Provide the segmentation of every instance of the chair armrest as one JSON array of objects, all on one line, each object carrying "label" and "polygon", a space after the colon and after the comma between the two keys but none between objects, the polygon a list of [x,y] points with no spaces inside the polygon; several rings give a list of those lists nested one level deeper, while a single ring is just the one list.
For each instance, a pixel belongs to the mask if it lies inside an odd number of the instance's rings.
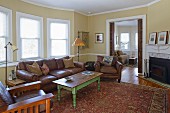
[{"label": "chair armrest", "polygon": [[35,90],[39,90],[40,88],[40,83],[42,82],[38,81],[35,81],[37,82],[33,82],[20,85],[9,88],[7,88],[7,89],[12,96],[15,96],[16,94],[20,95],[18,94],[22,93],[26,91]]},{"label": "chair armrest", "polygon": [[[46,113],[50,113],[50,98],[51,98],[55,96],[51,93],[48,94],[36,97],[29,99],[19,102],[6,106],[1,109],[0,108],[0,113],[8,113],[12,112],[12,113],[16,111],[21,113],[22,108],[23,110],[27,110],[27,108],[32,108],[32,110],[34,105],[36,108],[35,107],[36,111],[38,110],[38,107],[39,109],[38,105],[43,104],[45,104],[46,108]],[[35,112],[37,113],[39,112],[37,112]]]},{"label": "chair armrest", "polygon": [[37,75],[33,73],[31,73],[27,71],[23,70],[18,70],[17,69],[16,74],[18,78],[23,80],[27,82],[31,82],[38,81],[39,80],[38,75]]},{"label": "chair armrest", "polygon": [[121,73],[123,68],[123,66],[118,60],[115,65],[116,65],[116,68],[120,77],[121,77]]},{"label": "chair armrest", "polygon": [[99,61],[96,61],[94,65],[95,69],[96,72],[100,72],[100,65],[101,65]]},{"label": "chair armrest", "polygon": [[81,68],[85,70],[85,63],[81,62],[78,62],[74,61],[75,68],[76,67],[77,67]]}]

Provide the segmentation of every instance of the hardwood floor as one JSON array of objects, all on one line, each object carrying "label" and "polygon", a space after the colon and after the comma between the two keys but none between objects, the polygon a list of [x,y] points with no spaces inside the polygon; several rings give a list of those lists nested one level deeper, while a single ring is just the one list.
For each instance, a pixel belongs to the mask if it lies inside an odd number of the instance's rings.
[{"label": "hardwood floor", "polygon": [[142,77],[137,77],[138,75],[138,68],[128,67],[124,67],[122,73],[122,75],[121,82],[125,82],[129,83],[136,84],[144,85],[154,87],[168,89],[169,90],[168,99],[168,113],[170,113],[170,105],[169,107],[170,100],[170,89],[166,87],[160,86],[160,85],[147,80]]}]

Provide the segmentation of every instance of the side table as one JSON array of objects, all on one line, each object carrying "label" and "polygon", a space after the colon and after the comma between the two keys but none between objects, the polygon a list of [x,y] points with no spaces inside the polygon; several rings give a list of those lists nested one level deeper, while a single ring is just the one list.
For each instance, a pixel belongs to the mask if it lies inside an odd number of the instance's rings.
[{"label": "side table", "polygon": [[133,58],[129,58],[129,64],[134,65],[137,63],[137,58],[135,57]]},{"label": "side table", "polygon": [[11,87],[22,84],[26,83],[26,81],[20,79],[16,79],[14,80],[8,80],[7,83],[8,86]]}]

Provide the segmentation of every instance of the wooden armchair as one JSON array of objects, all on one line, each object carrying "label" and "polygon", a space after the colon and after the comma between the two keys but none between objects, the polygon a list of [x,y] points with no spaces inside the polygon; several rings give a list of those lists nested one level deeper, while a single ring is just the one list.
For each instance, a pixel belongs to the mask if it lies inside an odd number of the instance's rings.
[{"label": "wooden armchair", "polygon": [[7,89],[3,86],[1,82],[0,83],[0,113],[22,113],[39,113],[43,111],[47,112],[45,113],[50,113],[50,103],[51,105],[50,98],[54,97],[52,93],[46,94],[45,94],[43,90],[40,90],[40,81],[36,81],[38,82],[34,82],[21,85],[12,87],[8,89]]}]

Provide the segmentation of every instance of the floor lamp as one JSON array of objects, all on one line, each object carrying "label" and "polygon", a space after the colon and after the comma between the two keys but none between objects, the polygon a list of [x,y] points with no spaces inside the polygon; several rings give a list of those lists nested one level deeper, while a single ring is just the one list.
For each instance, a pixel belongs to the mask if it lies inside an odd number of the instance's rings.
[{"label": "floor lamp", "polygon": [[6,60],[5,65],[6,63],[5,72],[5,83],[7,88],[7,55],[8,57],[7,52],[8,48],[7,50],[8,45],[10,45],[13,52],[19,49],[14,45],[13,46],[11,42],[8,42],[4,48],[5,48],[6,52],[6,58],[5,62]]},{"label": "floor lamp", "polygon": [[78,62],[79,60],[79,47],[85,46],[84,42],[79,38],[79,34],[78,37],[78,39],[77,37],[72,45],[73,46],[77,46],[78,48],[77,54],[78,56]]}]

